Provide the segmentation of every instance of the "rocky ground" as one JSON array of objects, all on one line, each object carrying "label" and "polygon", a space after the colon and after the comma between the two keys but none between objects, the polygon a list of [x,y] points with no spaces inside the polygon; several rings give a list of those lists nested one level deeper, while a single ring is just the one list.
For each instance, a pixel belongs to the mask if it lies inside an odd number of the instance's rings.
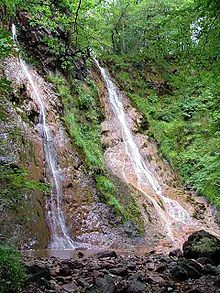
[{"label": "rocky ground", "polygon": [[154,293],[161,292],[186,292],[190,293],[209,292],[220,292],[220,240],[202,230],[193,234],[183,246],[183,251],[179,250],[171,251],[168,256],[164,255],[159,255],[152,252],[142,256],[132,255],[120,255],[115,252],[102,252],[96,253],[89,257],[85,257],[83,250],[78,252],[77,258],[66,260],[60,260],[56,258],[44,259],[25,259],[27,269],[29,276],[27,286],[23,292],[85,292],[89,293],[96,292],[110,293],[117,292],[137,293],[146,292]]}]

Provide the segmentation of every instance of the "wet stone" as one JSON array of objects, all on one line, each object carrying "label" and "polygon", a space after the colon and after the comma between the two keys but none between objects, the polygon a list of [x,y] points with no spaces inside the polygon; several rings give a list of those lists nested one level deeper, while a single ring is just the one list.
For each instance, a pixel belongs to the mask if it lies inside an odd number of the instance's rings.
[{"label": "wet stone", "polygon": [[69,292],[74,293],[72,292],[76,293],[80,292],[79,288],[76,286],[75,282],[71,282],[73,283],[69,283],[62,286],[63,292]]}]

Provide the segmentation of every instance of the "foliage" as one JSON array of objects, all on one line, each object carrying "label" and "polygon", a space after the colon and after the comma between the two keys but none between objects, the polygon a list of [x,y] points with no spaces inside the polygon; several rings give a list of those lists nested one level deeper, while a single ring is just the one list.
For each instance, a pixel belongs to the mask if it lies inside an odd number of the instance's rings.
[{"label": "foliage", "polygon": [[[96,185],[97,189],[101,192],[102,196],[101,201],[110,206],[113,207],[114,211],[116,215],[120,215],[124,218],[123,219],[124,222],[129,221],[135,222],[137,230],[139,233],[143,233],[144,229],[140,210],[137,205],[134,197],[132,194],[130,195],[125,196],[125,194],[120,194],[120,198],[118,194],[122,192],[120,191],[119,193],[113,181],[104,175],[97,175],[95,179],[96,179]],[[126,197],[128,200],[128,202],[126,202]]]},{"label": "foliage", "polygon": [[110,179],[105,176],[101,175],[97,175],[96,178],[96,186],[101,192],[104,197],[104,199],[102,199],[102,202],[106,203],[108,205],[113,207],[117,215],[118,213],[119,215],[123,213],[123,206],[121,205],[116,197],[116,192],[115,187],[113,183]]},{"label": "foliage", "polygon": [[26,279],[26,273],[24,267],[22,263],[21,255],[13,248],[9,246],[1,244],[0,247],[0,291],[1,293],[10,292],[22,292],[19,290],[21,290],[23,286]]},{"label": "foliage", "polygon": [[33,190],[43,192],[49,192],[49,186],[45,184],[32,180],[29,180],[27,172],[23,169],[19,168],[15,166],[5,165],[0,165],[0,184],[1,188],[0,195],[0,206],[2,210],[6,208],[14,209],[18,206],[23,204],[26,195],[28,191]]},{"label": "foliage", "polygon": [[12,47],[12,41],[11,41],[9,32],[8,32],[0,27],[0,59],[6,57],[10,54]]},{"label": "foliage", "polygon": [[64,121],[75,144],[82,152],[85,157],[87,165],[91,168],[103,168],[103,153],[101,145],[101,132],[100,123],[102,116],[102,114],[97,93],[97,90],[93,82],[90,80],[83,82],[76,80],[72,80],[72,91],[70,91],[70,86],[68,86],[63,78],[56,76],[51,76],[50,79],[56,86],[59,93],[64,106]]}]

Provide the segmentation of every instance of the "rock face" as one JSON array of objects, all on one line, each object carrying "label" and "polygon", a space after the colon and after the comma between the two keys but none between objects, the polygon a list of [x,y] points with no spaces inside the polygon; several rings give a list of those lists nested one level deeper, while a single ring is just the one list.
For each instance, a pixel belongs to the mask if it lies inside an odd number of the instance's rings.
[{"label": "rock face", "polygon": [[204,257],[210,259],[213,263],[218,264],[220,264],[220,240],[213,235],[203,230],[202,230],[192,234],[184,244],[183,247],[183,255],[187,258],[191,258],[196,259]]},{"label": "rock face", "polygon": [[[128,245],[133,245],[133,237],[128,235],[122,222],[115,218],[112,208],[102,203],[99,203],[98,194],[93,177],[89,173],[79,153],[75,148],[62,122],[62,105],[52,85],[35,70],[29,66],[28,69],[34,81],[40,95],[45,105],[47,124],[51,132],[56,150],[57,163],[60,176],[64,213],[71,237],[81,245],[88,247],[108,247],[119,243],[119,246]],[[2,63],[3,72],[3,76],[10,80],[12,84],[14,98],[12,102],[8,100],[5,106],[7,118],[0,122],[3,130],[2,135],[2,143],[0,143],[0,160],[8,163],[12,163],[25,168],[30,175],[30,179],[42,182],[48,182],[49,171],[45,162],[45,158],[42,137],[42,129],[39,118],[40,113],[38,101],[21,68],[18,58],[12,57]],[[19,242],[18,247],[25,248],[44,249],[47,247],[50,237],[47,225],[45,208],[46,204],[46,198],[41,194],[37,197],[34,195],[27,199],[27,206],[33,213],[33,222],[29,220],[29,225],[27,228],[20,225],[19,229],[23,231],[24,236],[20,233],[18,238],[22,238],[21,245]],[[12,133],[12,129],[18,129],[21,133],[19,140],[20,146],[10,138]],[[2,230],[2,224],[5,220],[0,218],[0,230]],[[10,218],[6,223],[17,222]],[[25,242],[31,245],[24,246]],[[6,228],[11,227],[8,223]],[[8,235],[8,231],[6,231],[5,235]]]}]

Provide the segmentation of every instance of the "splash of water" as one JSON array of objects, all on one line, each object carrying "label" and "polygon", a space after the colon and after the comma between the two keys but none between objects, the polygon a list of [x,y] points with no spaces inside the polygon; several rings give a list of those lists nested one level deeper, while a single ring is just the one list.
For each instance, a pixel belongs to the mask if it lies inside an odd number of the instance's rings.
[{"label": "splash of water", "polygon": [[[40,120],[41,124],[43,141],[45,156],[45,161],[46,161],[50,176],[50,180],[53,187],[50,198],[48,202],[48,218],[51,234],[52,240],[50,246],[51,249],[75,249],[77,245],[73,241],[70,237],[68,233],[65,220],[64,215],[62,208],[62,194],[61,183],[58,169],[58,165],[56,157],[56,151],[55,147],[54,140],[52,133],[46,119],[46,111],[45,107],[44,100],[39,91],[38,86],[35,82],[32,74],[24,60],[20,56],[19,58],[20,64],[23,71],[31,88],[32,95],[37,99],[38,105],[40,109]],[[12,34],[14,42],[17,44],[17,39],[16,28],[14,24],[12,26]]]},{"label": "splash of water", "polygon": [[[136,187],[146,195],[148,199],[152,202],[157,212],[160,217],[162,222],[166,228],[169,236],[172,240],[174,238],[173,233],[173,226],[178,222],[185,224],[191,222],[190,216],[186,210],[176,201],[169,198],[163,195],[162,189],[157,179],[148,167],[141,154],[138,146],[134,138],[131,130],[129,126],[123,104],[123,98],[121,93],[117,87],[113,82],[107,70],[101,67],[98,61],[94,59],[97,66],[98,67],[105,82],[108,93],[108,97],[113,110],[114,114],[119,122],[120,127],[127,156],[129,157],[134,171],[137,178],[137,183]],[[153,197],[146,191],[147,187],[151,189],[156,196]],[[125,174],[124,173],[125,179],[128,183],[131,183]]]}]

